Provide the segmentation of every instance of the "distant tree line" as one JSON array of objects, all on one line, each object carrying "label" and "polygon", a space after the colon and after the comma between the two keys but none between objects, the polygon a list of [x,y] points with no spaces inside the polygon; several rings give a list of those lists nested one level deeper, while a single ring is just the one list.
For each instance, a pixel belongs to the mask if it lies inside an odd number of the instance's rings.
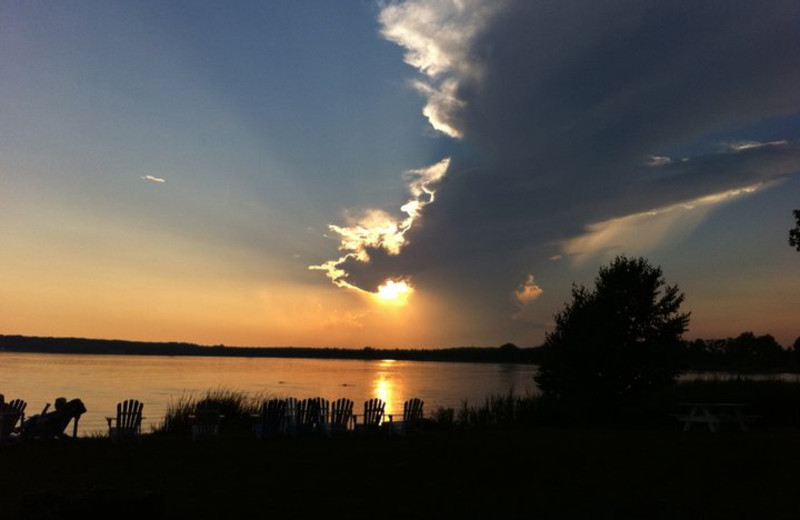
[{"label": "distant tree line", "polygon": [[293,347],[248,347],[202,346],[188,343],[166,342],[142,342],[77,338],[32,337],[14,335],[0,335],[0,351],[34,352],[41,353],[134,355],[200,356],[303,358],[381,360],[386,359],[424,361],[511,363],[536,363],[538,350],[534,348],[520,348],[510,343],[497,347],[462,347],[439,349],[381,349],[366,347],[360,349]]},{"label": "distant tree line", "polygon": [[[512,363],[540,364],[543,354],[542,347],[520,348],[510,342],[498,347],[459,347],[439,349],[382,349],[367,347],[358,349],[295,347],[226,347],[222,345],[210,346],[176,342],[142,342],[77,338],[36,337],[15,335],[0,335],[0,351],[48,353],[136,355],[258,357],[377,360],[387,359],[420,361]],[[682,368],[686,370],[745,372],[773,371],[780,370],[800,372],[800,338],[789,348],[784,348],[770,335],[755,336],[752,332],[745,332],[734,338],[716,339],[697,339],[683,342],[681,348]]]},{"label": "distant tree line", "polygon": [[686,343],[686,358],[688,368],[695,370],[710,370],[734,372],[750,372],[783,370],[796,372],[800,370],[800,336],[794,343],[791,348],[784,348],[769,334],[757,336],[750,332],[745,332],[734,338],[707,340],[698,339]]}]

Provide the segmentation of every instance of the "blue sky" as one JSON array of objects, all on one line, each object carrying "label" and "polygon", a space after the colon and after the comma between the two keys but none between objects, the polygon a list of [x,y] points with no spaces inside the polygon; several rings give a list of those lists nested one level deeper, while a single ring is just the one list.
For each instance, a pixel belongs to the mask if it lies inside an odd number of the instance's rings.
[{"label": "blue sky", "polygon": [[745,331],[774,335],[787,347],[799,336],[800,256],[787,245],[792,209],[800,207],[800,38],[796,29],[800,11],[794,2],[699,2],[680,7],[650,2],[443,1],[357,2],[3,2],[0,6],[0,227],[6,251],[0,262],[0,332],[253,345],[432,347],[540,343],[574,282],[590,284],[599,267],[618,254],[645,255],[686,293],[686,310],[693,311],[689,337],[726,337]]}]

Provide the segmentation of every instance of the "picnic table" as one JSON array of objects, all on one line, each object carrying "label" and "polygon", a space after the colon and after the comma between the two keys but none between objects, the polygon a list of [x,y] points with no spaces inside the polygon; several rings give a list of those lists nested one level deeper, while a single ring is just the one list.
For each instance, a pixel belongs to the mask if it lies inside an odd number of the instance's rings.
[{"label": "picnic table", "polygon": [[744,414],[748,403],[716,402],[689,402],[680,404],[684,411],[676,417],[683,423],[683,431],[688,432],[693,424],[706,424],[712,433],[716,433],[722,424],[734,424],[743,432],[747,431],[747,424],[753,417]]}]

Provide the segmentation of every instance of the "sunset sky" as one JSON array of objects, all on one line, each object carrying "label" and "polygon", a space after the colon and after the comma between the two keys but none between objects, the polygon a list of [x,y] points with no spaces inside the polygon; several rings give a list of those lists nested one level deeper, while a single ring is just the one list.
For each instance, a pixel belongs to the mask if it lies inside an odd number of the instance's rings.
[{"label": "sunset sky", "polygon": [[132,1],[5,1],[0,11],[0,334],[70,336],[235,345],[414,348],[540,344],[575,283],[591,284],[599,268],[618,255],[645,256],[686,294],[685,309],[693,314],[687,338],[771,334],[786,347],[800,335],[800,254],[787,244],[793,209],[800,208],[800,6],[796,0],[659,2],[639,1],[460,0]]}]

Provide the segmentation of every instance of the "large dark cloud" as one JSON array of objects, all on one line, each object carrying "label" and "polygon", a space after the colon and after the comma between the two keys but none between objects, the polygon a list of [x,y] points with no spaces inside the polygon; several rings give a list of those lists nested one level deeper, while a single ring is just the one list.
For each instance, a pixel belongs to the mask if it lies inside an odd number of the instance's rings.
[{"label": "large dark cloud", "polygon": [[[582,233],[588,224],[654,209],[781,178],[800,171],[799,124],[782,125],[791,135],[773,136],[769,145],[723,147],[715,135],[737,135],[742,142],[753,138],[747,130],[771,118],[797,116],[800,105],[800,5],[793,1],[704,1],[679,3],[650,1],[511,1],[488,11],[478,2],[462,2],[463,10],[450,1],[408,2],[396,5],[392,16],[383,19],[388,37],[406,46],[420,70],[431,119],[442,119],[479,155],[468,160],[455,157],[422,221],[407,233],[409,243],[399,255],[377,255],[370,265],[348,265],[354,283],[372,286],[387,275],[407,274],[434,286],[477,301],[508,316],[514,284],[521,282],[532,256],[552,255],[554,243]],[[459,24],[464,24],[469,38],[454,38]]]}]

